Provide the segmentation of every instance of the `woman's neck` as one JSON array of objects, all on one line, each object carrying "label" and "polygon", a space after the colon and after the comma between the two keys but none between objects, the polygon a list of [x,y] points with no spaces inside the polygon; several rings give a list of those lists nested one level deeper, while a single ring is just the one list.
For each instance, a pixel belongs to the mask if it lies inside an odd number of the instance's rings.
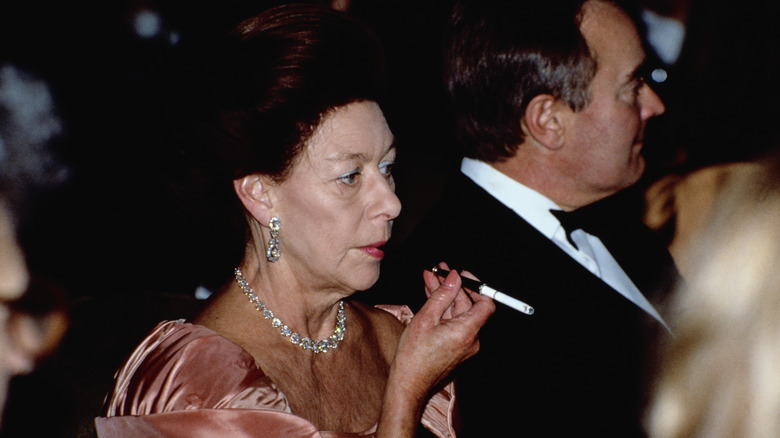
[{"label": "woman's neck", "polygon": [[242,289],[237,280],[233,281],[228,293],[243,293],[246,299],[245,307],[256,308],[257,304],[250,301],[247,293],[254,293],[258,300],[280,320],[302,336],[315,340],[327,339],[334,333],[340,302],[345,295],[344,293],[315,287],[300,280],[306,277],[294,274],[290,268],[280,260],[272,266],[266,261],[248,257],[239,265],[241,276],[246,282],[246,288]]}]

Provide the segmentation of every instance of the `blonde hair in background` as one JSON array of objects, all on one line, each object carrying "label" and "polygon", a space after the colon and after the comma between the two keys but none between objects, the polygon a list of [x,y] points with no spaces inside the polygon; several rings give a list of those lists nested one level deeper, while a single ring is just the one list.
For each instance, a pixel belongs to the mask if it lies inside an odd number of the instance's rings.
[{"label": "blonde hair in background", "polygon": [[780,189],[776,161],[772,160],[764,172],[746,174],[735,179],[718,200],[715,211],[704,228],[693,240],[690,249],[693,269],[686,286],[677,292],[672,305],[672,323],[676,337],[663,347],[659,369],[646,425],[650,436],[656,438],[706,437],[710,438],[731,437],[751,438],[780,436]]}]

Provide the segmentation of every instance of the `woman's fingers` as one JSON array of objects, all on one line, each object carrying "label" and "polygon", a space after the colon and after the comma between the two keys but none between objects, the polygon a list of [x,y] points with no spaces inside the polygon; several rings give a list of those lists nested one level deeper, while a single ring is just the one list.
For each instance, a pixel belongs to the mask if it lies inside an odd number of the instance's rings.
[{"label": "woman's fingers", "polygon": [[423,274],[423,278],[424,280],[426,297],[430,297],[431,293],[440,286],[441,283],[438,277],[432,272],[424,269]]},{"label": "woman's fingers", "polygon": [[[450,307],[440,316],[444,319],[448,319],[465,312],[469,310],[476,299],[484,300],[477,290],[466,289],[461,286]],[[424,269],[423,274],[426,295],[429,299],[434,291],[443,285],[446,280],[442,276],[442,271],[435,273]],[[453,272],[445,262],[441,262],[436,266],[445,272],[450,271],[450,276]],[[461,276],[478,281],[480,280],[469,271],[462,271]]]},{"label": "woman's fingers", "polygon": [[452,310],[451,308],[461,290],[461,279],[455,272],[452,272],[434,289],[430,292],[428,300],[419,312],[434,315],[435,320],[437,321],[443,318],[450,318]]}]

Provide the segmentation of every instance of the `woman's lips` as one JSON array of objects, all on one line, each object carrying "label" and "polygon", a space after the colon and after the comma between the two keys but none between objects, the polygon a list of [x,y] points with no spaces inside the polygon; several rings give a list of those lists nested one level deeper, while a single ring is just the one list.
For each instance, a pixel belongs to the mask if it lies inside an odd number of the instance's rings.
[{"label": "woman's lips", "polygon": [[378,259],[382,259],[384,256],[384,250],[380,248],[385,245],[386,241],[381,242],[377,242],[367,246],[361,247],[359,249],[374,258]]}]

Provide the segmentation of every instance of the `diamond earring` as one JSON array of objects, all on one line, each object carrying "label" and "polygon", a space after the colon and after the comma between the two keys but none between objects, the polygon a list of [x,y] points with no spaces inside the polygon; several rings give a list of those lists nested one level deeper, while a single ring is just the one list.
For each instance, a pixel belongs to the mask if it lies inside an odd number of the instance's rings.
[{"label": "diamond earring", "polygon": [[281,255],[281,251],[279,245],[278,236],[280,228],[280,221],[278,217],[274,216],[269,222],[270,234],[270,238],[268,242],[266,256],[269,262],[275,262],[279,259]]}]

